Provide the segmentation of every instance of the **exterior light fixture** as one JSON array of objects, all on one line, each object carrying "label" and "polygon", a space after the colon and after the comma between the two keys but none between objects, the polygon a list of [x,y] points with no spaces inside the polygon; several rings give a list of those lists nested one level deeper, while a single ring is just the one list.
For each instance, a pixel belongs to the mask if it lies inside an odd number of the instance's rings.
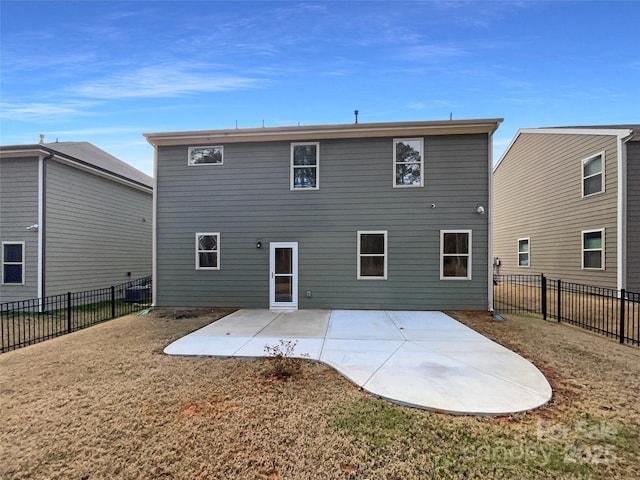
[{"label": "exterior light fixture", "polygon": [[262,247],[262,243],[259,239],[256,243],[256,248],[259,249]]},{"label": "exterior light fixture", "polygon": [[485,208],[481,205],[477,207],[476,212],[480,215],[484,215],[486,211]]}]

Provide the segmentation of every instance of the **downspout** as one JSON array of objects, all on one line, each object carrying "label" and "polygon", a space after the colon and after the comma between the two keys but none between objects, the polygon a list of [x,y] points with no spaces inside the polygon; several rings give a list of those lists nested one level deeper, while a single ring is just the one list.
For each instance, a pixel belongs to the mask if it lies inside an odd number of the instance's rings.
[{"label": "downspout", "polygon": [[38,192],[38,276],[37,295],[39,299],[43,299],[46,295],[46,165],[47,161],[54,157],[54,153],[49,153],[48,155],[39,159]]},{"label": "downspout", "polygon": [[493,217],[493,137],[493,133],[490,133],[488,139],[488,205],[488,211],[487,220],[488,224],[487,228],[488,234],[488,288],[488,311],[492,313],[494,312],[493,270],[493,244],[492,239]]},{"label": "downspout", "polygon": [[157,265],[157,200],[158,188],[157,190],[158,182],[157,180],[158,176],[158,146],[154,144],[154,167],[152,201],[152,307],[157,304],[157,288],[158,284]]},{"label": "downspout", "polygon": [[626,262],[627,236],[627,168],[626,139],[618,135],[617,161],[618,173],[617,177],[618,179],[617,218],[617,289],[620,290],[626,287],[626,272],[627,266]]}]

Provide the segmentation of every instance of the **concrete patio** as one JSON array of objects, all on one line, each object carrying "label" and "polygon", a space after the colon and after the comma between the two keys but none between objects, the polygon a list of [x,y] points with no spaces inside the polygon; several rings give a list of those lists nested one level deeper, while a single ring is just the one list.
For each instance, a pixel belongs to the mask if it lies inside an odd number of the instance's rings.
[{"label": "concrete patio", "polygon": [[170,344],[163,352],[170,355],[253,357],[265,356],[265,346],[279,345],[280,340],[297,342],[293,356],[318,360],[329,365],[371,394],[405,405],[457,414],[500,415],[530,410],[545,404],[551,399],[552,391],[548,381],[535,366],[515,353],[468,328],[442,312],[406,311],[299,310],[295,311],[239,310]]}]

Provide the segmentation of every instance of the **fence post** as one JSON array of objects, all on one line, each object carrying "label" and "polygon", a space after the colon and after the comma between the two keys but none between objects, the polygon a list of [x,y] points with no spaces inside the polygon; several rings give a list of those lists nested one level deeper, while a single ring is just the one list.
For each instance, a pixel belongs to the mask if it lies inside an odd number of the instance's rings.
[{"label": "fence post", "polygon": [[72,325],[72,309],[71,300],[72,296],[71,292],[67,292],[67,333],[71,333]]},{"label": "fence post", "polygon": [[115,318],[115,287],[113,286],[111,286],[111,317],[112,319]]},{"label": "fence post", "polygon": [[543,318],[543,320],[547,320],[547,299],[546,282],[546,278],[542,272],[541,277],[541,306]]},{"label": "fence post", "polygon": [[626,311],[625,313],[626,307],[625,303],[626,297],[626,290],[621,288],[620,293],[620,315],[619,336],[619,340],[620,344],[624,344],[625,334],[625,317]]},{"label": "fence post", "polygon": [[561,321],[561,304],[562,306],[561,297],[562,283],[560,279],[558,279],[557,282],[557,320],[559,324]]}]

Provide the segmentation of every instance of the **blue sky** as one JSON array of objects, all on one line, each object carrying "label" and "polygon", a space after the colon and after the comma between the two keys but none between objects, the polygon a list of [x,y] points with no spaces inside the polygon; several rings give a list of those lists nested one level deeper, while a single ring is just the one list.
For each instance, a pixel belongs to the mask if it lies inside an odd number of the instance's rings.
[{"label": "blue sky", "polygon": [[151,175],[153,168],[153,151],[140,134],[150,132],[269,126],[352,123],[354,109],[360,110],[360,123],[498,117],[506,119],[494,136],[496,162],[518,128],[569,125],[640,123],[640,36],[640,1],[613,2],[455,1],[282,2],[58,1],[34,2],[0,1],[0,144],[37,143],[41,132],[48,141],[88,141]]}]

